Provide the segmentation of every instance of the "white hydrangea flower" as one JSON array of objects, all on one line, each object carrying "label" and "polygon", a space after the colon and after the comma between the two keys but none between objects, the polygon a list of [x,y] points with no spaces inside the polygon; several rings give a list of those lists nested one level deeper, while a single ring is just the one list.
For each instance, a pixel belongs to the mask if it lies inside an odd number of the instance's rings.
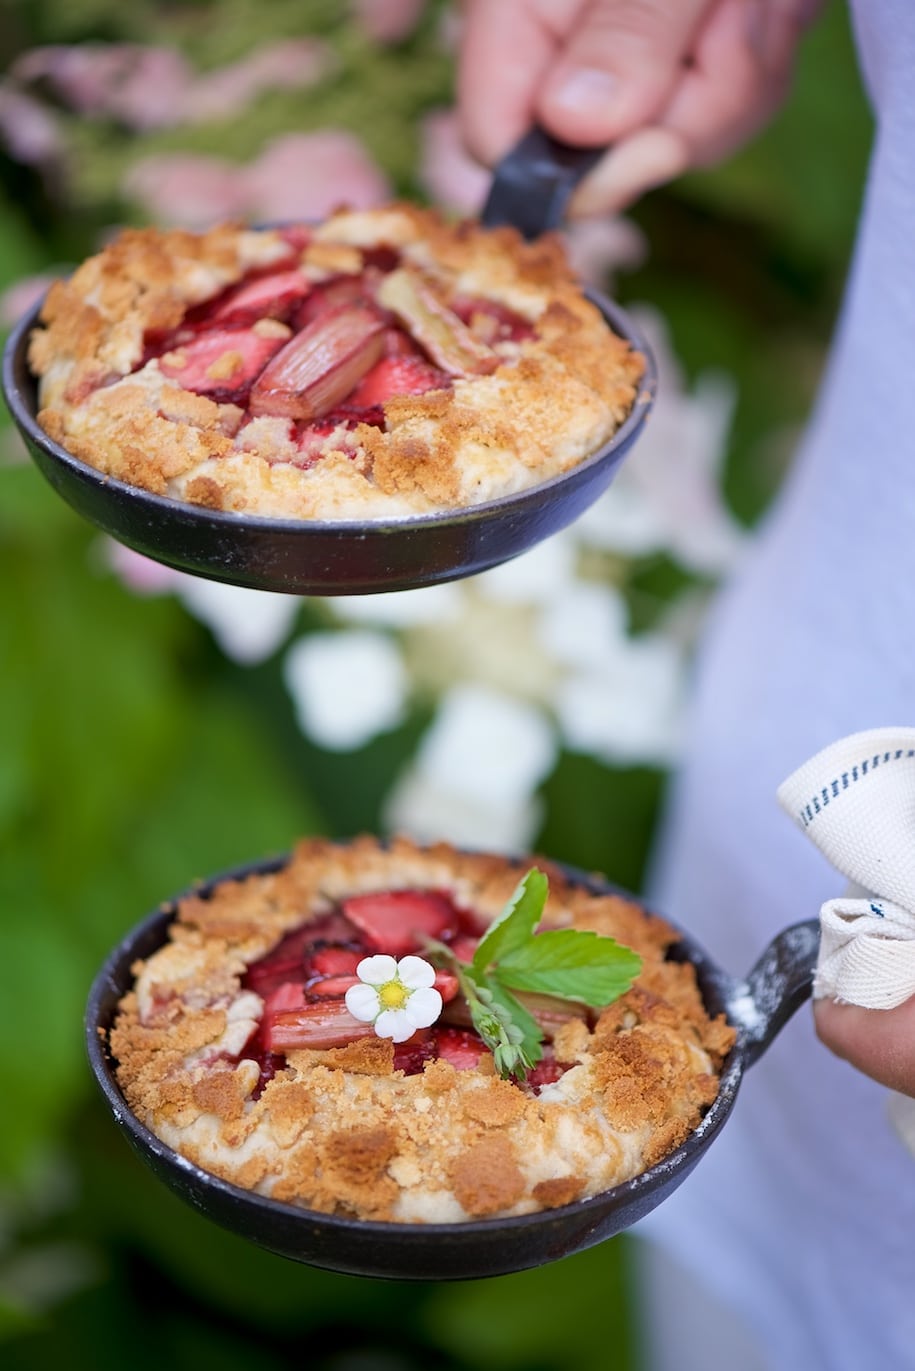
[{"label": "white hydrangea flower", "polygon": [[352,1016],[362,1022],[372,1023],[377,1036],[392,1039],[395,1043],[405,1042],[419,1029],[431,1026],[439,1018],[443,1003],[441,994],[434,988],[435,972],[430,963],[417,956],[406,956],[398,961],[390,955],[378,954],[361,960],[355,970],[360,983],[348,989],[345,996],[346,1007]]},{"label": "white hydrangea flower", "polygon": [[292,645],[284,661],[283,674],[294,703],[297,719],[302,730],[325,748],[341,751],[359,748],[381,732],[397,727],[404,715],[408,686],[407,677],[397,644],[382,632],[352,631],[310,634]]}]

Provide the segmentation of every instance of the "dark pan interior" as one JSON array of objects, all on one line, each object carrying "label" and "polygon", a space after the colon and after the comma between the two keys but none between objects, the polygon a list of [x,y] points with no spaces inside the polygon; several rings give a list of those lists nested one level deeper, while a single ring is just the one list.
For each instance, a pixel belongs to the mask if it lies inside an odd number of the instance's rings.
[{"label": "dark pan interior", "polygon": [[469,576],[511,559],[574,521],[604,492],[626,453],[641,433],[658,387],[655,363],[643,335],[620,308],[602,296],[588,292],[611,326],[646,358],[646,369],[634,410],[606,445],[566,474],[531,489],[478,506],[437,515],[357,523],[309,522],[251,517],[205,509],[145,492],[97,472],[47,437],[36,421],[37,389],[27,363],[28,338],[37,322],[40,304],[19,323],[9,339],[3,360],[3,387],[7,404],[34,461],[55,490],[82,516],[129,547],[178,570],[257,589],[306,595],[361,594],[418,587]]},{"label": "dark pan interior", "polygon": [[[414,1225],[362,1221],[301,1210],[246,1191],[211,1176],[173,1152],[140,1123],[126,1105],[116,1081],[106,1039],[120,998],[132,986],[131,965],[162,945],[176,906],[172,901],[132,930],[112,953],[93,985],[87,1009],[86,1030],[90,1064],[117,1124],[152,1170],[182,1198],[221,1225],[283,1256],[332,1270],[374,1277],[427,1280],[462,1279],[503,1274],[548,1262],[594,1245],[631,1225],[650,1211],[684,1180],[722,1127],[734,1103],[743,1070],[754,1054],[753,1036],[737,1020],[738,1040],[723,1069],[718,1096],[700,1125],[676,1151],[648,1171],[608,1191],[555,1210],[509,1218],[442,1225]],[[741,989],[685,934],[671,955],[693,962],[708,1010],[727,1012]],[[279,869],[283,859],[249,865],[213,878],[194,893],[205,895],[220,880]],[[615,888],[568,869],[567,874],[597,893],[609,893]]]}]

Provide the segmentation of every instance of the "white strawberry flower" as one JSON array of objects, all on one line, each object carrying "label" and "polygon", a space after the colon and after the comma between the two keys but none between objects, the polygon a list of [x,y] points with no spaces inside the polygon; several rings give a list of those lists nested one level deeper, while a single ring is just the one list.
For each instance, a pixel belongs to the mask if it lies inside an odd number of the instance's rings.
[{"label": "white strawberry flower", "polygon": [[418,956],[406,956],[398,962],[392,955],[379,954],[363,959],[355,968],[360,984],[348,988],[345,997],[346,1007],[355,1019],[373,1024],[377,1036],[399,1042],[407,1041],[417,1029],[429,1027],[440,1015],[443,1003],[441,995],[434,987],[435,971],[431,964]]}]

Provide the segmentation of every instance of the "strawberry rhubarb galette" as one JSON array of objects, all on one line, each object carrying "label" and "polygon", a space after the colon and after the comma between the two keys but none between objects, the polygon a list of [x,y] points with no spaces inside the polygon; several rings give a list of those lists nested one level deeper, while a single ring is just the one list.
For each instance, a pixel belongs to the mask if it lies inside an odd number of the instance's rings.
[{"label": "strawberry rhubarb galette", "polygon": [[278,872],[231,880],[180,901],[167,944],[135,968],[135,986],[122,1000],[109,1042],[121,1088],[133,1112],[164,1142],[215,1176],[289,1204],[326,1213],[417,1223],[452,1222],[552,1208],[607,1189],[663,1158],[687,1136],[717,1093],[718,1069],[735,1036],[722,1017],[708,1018],[689,963],[664,960],[676,931],[626,898],[589,892],[543,861],[529,871],[505,859],[363,838],[345,846],[309,839]]},{"label": "strawberry rhubarb galette", "polygon": [[513,229],[484,230],[473,224],[450,225],[431,211],[398,204],[373,211],[337,212],[320,226],[254,230],[225,226],[200,234],[152,229],[127,231],[50,291],[31,341],[30,364],[39,378],[40,422],[48,435],[82,461],[128,484],[209,508],[287,519],[359,521],[433,513],[476,504],[535,485],[572,468],[608,440],[633,406],[644,360],[616,335],[574,282],[558,241],[550,237],[528,245]]}]

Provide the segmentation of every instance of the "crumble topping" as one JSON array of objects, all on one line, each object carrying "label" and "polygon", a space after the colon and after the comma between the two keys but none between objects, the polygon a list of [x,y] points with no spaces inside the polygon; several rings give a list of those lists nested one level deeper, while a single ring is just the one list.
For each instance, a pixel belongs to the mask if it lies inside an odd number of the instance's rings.
[{"label": "crumble topping", "polygon": [[576,927],[609,935],[640,953],[644,967],[632,989],[600,1012],[536,997],[526,1001],[547,1036],[545,1055],[523,1084],[496,1075],[491,1054],[472,1030],[462,999],[445,989],[442,1019],[398,1045],[348,1016],[343,999],[348,968],[387,938],[400,946],[416,927],[431,929],[466,959],[487,925],[498,915],[526,867],[501,857],[463,854],[444,844],[423,849],[403,838],[384,846],[365,836],[345,846],[314,838],[301,843],[282,871],[219,883],[210,895],[191,895],[179,903],[166,945],[134,967],[135,986],[123,999],[109,1039],[120,1085],[135,1114],[170,1147],[218,1177],[305,1209],[383,1220],[445,1223],[549,1208],[607,1189],[659,1161],[687,1137],[717,1093],[718,1070],[736,1035],[722,1017],[708,1018],[690,964],[664,960],[678,935],[666,922],[619,895],[593,895],[543,859],[530,859],[550,877],[550,892],[542,927]]},{"label": "crumble topping", "polygon": [[146,490],[218,510],[302,520],[359,520],[440,512],[519,491],[570,469],[610,439],[633,405],[644,364],[582,294],[553,235],[528,244],[511,228],[485,230],[470,222],[451,225],[433,211],[395,204],[375,211],[338,211],[320,226],[262,230],[223,226],[198,235],[182,230],[130,229],[49,291],[30,345],[30,365],[39,379],[40,423],[50,437],[95,469]]}]

